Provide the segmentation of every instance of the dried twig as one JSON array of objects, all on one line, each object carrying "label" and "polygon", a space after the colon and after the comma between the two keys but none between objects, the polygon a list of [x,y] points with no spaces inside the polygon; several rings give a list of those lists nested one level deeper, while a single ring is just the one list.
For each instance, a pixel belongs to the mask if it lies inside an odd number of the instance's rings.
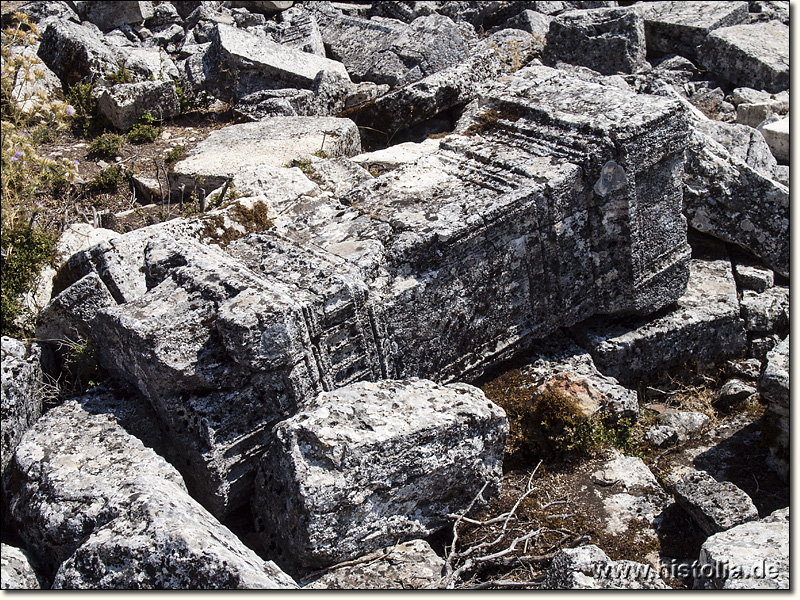
[{"label": "dried twig", "polygon": [[399,543],[398,539],[391,548],[385,548],[376,556],[367,555],[359,558],[341,562],[331,566],[311,573],[300,580],[301,585],[304,585],[327,573],[344,567],[362,564],[367,565],[372,564],[389,556],[396,548]]}]

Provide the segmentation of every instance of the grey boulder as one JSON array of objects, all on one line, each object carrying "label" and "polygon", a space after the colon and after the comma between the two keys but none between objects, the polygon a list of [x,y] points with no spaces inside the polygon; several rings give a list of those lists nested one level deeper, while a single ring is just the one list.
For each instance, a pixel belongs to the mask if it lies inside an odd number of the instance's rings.
[{"label": "grey boulder", "polygon": [[152,1],[116,1],[112,2],[102,1],[75,2],[79,16],[85,21],[88,21],[96,25],[103,31],[109,31],[125,24],[139,24],[155,15]]},{"label": "grey boulder", "polygon": [[19,548],[3,543],[0,546],[0,571],[2,574],[0,588],[7,590],[22,590],[41,589],[42,586],[26,552]]},{"label": "grey boulder", "polygon": [[790,398],[789,385],[790,381],[789,336],[788,336],[767,354],[766,366],[758,382],[758,390],[767,407],[762,424],[762,436],[769,448],[773,461],[773,466],[785,481],[789,480],[790,442]]},{"label": "grey boulder", "polygon": [[38,56],[58,77],[64,86],[74,85],[90,77],[95,77],[113,73],[117,70],[117,54],[104,41],[100,32],[95,28],[78,24],[71,21],[54,21],[43,31]]},{"label": "grey boulder", "polygon": [[139,119],[144,113],[148,113],[157,120],[167,119],[180,114],[179,100],[174,85],[171,81],[146,81],[137,83],[118,84],[107,88],[98,96],[98,108],[116,128],[123,130],[129,130]]},{"label": "grey boulder", "polygon": [[732,483],[727,481],[719,482],[703,470],[683,476],[674,486],[675,499],[684,508],[708,536],[731,528],[746,522],[758,519],[758,512],[751,498],[743,491]]},{"label": "grey boulder", "polygon": [[625,560],[613,561],[598,547],[593,544],[559,551],[553,559],[542,585],[542,589],[569,589],[573,590],[588,589],[670,589],[652,566]]},{"label": "grey boulder", "polygon": [[304,404],[296,415],[275,426],[272,443],[262,460],[252,504],[257,529],[266,549],[278,561],[310,567],[327,566],[397,542],[426,536],[447,525],[447,515],[464,510],[480,491],[485,502],[500,492],[503,450],[508,428],[505,414],[476,388],[463,384],[438,385],[426,380],[412,380],[356,383],[318,396]]}]

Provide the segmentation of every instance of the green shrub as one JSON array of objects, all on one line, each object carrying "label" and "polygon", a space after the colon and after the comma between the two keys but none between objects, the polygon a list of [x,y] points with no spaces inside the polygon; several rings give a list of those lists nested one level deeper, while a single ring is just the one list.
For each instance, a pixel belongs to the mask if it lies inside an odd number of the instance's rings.
[{"label": "green shrub", "polygon": [[111,127],[110,121],[99,111],[98,101],[94,94],[94,81],[84,81],[71,86],[67,92],[67,99],[74,110],[73,129],[74,135],[85,137],[98,134]]},{"label": "green shrub", "polygon": [[111,133],[105,133],[92,141],[89,147],[89,154],[91,157],[104,158],[113,158],[118,156],[124,141],[121,135]]},{"label": "green shrub", "polygon": [[125,180],[126,174],[120,165],[114,165],[101,170],[100,173],[86,184],[86,188],[87,192],[110,191],[116,190],[121,183]]},{"label": "green shrub", "polygon": [[125,84],[134,82],[133,77],[123,64],[116,72],[108,76],[108,80],[114,85],[119,84]]},{"label": "green shrub", "polygon": [[173,148],[167,152],[164,159],[167,164],[171,164],[176,162],[184,158],[187,154],[187,150],[185,146],[181,145]]},{"label": "green shrub", "polygon": [[208,110],[212,104],[213,98],[203,90],[196,94],[189,93],[185,91],[180,83],[175,83],[175,90],[178,97],[180,109],[181,113],[185,113],[202,110]]},{"label": "green shrub", "polygon": [[0,232],[0,241],[4,254],[0,271],[2,280],[1,301],[1,323],[2,334],[25,337],[33,334],[32,323],[25,323],[19,328],[15,322],[21,313],[19,296],[31,287],[42,266],[52,258],[55,246],[55,238],[26,224],[21,224],[11,228],[4,227]]},{"label": "green shrub", "polygon": [[160,129],[153,124],[157,121],[149,112],[145,112],[134,125],[128,134],[128,140],[132,143],[136,144],[151,143],[160,135]]}]

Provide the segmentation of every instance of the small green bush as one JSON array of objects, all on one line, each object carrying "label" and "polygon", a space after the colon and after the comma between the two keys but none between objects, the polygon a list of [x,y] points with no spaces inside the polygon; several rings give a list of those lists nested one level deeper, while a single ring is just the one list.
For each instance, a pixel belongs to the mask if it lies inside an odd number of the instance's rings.
[{"label": "small green bush", "polygon": [[16,322],[21,313],[20,295],[31,287],[42,266],[52,258],[55,246],[55,239],[41,230],[35,229],[25,223],[12,228],[3,228],[0,232],[0,241],[4,254],[0,271],[2,280],[0,326],[3,335],[18,337],[26,337],[33,334],[32,323],[27,323],[18,328]]},{"label": "small green bush", "polygon": [[114,165],[101,170],[97,176],[86,184],[86,189],[88,192],[109,191],[116,190],[120,184],[124,181],[125,177],[122,167],[118,165]]},{"label": "small green bush", "polygon": [[160,135],[160,129],[153,124],[157,121],[149,112],[145,112],[134,125],[128,134],[128,140],[132,143],[136,144],[151,143]]},{"label": "small green bush", "polygon": [[212,104],[213,98],[203,90],[196,94],[192,94],[185,91],[180,83],[175,83],[175,90],[178,97],[180,109],[181,113],[186,113],[194,111],[208,110]]},{"label": "small green bush", "polygon": [[185,146],[181,145],[173,148],[167,152],[164,159],[167,164],[171,164],[176,162],[184,158],[187,154],[187,150]]},{"label": "small green bush", "polygon": [[123,63],[116,72],[108,76],[109,81],[113,84],[125,84],[134,82],[132,74],[126,69]]},{"label": "small green bush", "polygon": [[118,155],[124,142],[122,136],[112,133],[105,133],[92,141],[89,147],[89,156],[100,158],[110,158],[112,159]]},{"label": "small green bush", "polygon": [[98,134],[111,127],[110,121],[99,111],[98,101],[94,94],[94,84],[91,80],[72,85],[67,91],[67,100],[74,109],[73,126],[73,133],[78,136],[87,137]]}]

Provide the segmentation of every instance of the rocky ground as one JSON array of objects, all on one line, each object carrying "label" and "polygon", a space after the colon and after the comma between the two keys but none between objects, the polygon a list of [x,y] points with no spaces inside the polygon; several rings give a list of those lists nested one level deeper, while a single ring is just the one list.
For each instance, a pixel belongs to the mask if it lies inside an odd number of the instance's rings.
[{"label": "rocky ground", "polygon": [[[36,53],[50,72],[38,84],[49,98],[67,98],[77,83],[92,81],[98,112],[87,116],[122,136],[118,150],[101,158],[89,148],[103,130],[52,135],[38,152],[77,164],[77,180],[66,190],[38,195],[38,226],[61,236],[54,258],[22,300],[36,331],[28,340],[3,337],[3,507],[2,588],[238,588],[719,589],[788,588],[789,424],[788,2],[753,2],[241,2],[2,2],[4,26],[18,8],[39,26]],[[145,111],[159,117],[153,141],[134,143],[125,135]],[[99,190],[92,182],[118,164],[120,183]]]}]

